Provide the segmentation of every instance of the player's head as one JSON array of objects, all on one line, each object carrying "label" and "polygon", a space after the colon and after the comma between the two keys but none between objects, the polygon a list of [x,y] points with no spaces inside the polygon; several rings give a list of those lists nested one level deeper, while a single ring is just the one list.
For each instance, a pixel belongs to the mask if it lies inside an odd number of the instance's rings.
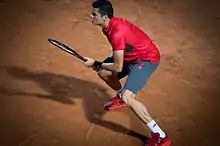
[{"label": "player's head", "polygon": [[92,20],[92,23],[96,25],[102,25],[107,21],[111,19],[114,15],[114,12],[111,2],[110,2],[106,0],[96,0],[92,3],[92,7],[91,11],[90,16]]}]

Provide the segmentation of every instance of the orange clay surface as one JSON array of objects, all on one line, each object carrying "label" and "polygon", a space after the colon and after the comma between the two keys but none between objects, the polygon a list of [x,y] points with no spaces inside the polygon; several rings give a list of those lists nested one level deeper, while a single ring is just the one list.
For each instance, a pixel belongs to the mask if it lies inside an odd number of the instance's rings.
[{"label": "orange clay surface", "polygon": [[[103,104],[111,99],[116,94],[97,75],[94,71],[85,67],[82,62],[56,48],[47,41],[48,37],[57,39],[75,49],[84,56],[100,60],[104,59],[111,53],[111,47],[99,28],[91,24],[89,15],[91,0],[76,1],[72,0],[0,0],[0,39],[1,43],[0,62],[0,146],[142,146],[145,136],[149,137],[149,131],[127,107],[108,112],[103,110]],[[116,15],[124,18],[136,24],[150,36],[158,47],[161,53],[161,63],[158,69],[150,79],[142,91],[137,95],[137,99],[144,103],[155,120],[169,136],[174,146],[215,146],[220,145],[219,133],[220,129],[220,52],[220,21],[219,2],[188,0],[171,0],[167,1],[161,0],[112,0]]]}]

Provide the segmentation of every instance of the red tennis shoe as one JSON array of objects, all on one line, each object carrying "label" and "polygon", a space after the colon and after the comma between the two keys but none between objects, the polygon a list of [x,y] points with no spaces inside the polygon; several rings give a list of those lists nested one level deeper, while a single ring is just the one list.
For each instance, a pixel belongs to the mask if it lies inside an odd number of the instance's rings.
[{"label": "red tennis shoe", "polygon": [[146,146],[171,146],[171,143],[170,139],[166,136],[165,138],[161,138],[159,134],[160,133],[151,133],[152,138],[149,139],[145,145]]},{"label": "red tennis shoe", "polygon": [[118,97],[120,96],[118,95],[112,99],[104,105],[104,109],[107,110],[111,110],[123,107],[127,106],[122,99],[123,98]]}]

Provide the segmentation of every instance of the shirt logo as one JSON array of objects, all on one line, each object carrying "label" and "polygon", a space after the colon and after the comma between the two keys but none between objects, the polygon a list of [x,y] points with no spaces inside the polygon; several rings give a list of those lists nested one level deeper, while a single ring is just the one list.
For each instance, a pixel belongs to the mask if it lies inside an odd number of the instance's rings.
[{"label": "shirt logo", "polygon": [[125,45],[126,49],[126,53],[131,53],[134,47],[128,44]]}]

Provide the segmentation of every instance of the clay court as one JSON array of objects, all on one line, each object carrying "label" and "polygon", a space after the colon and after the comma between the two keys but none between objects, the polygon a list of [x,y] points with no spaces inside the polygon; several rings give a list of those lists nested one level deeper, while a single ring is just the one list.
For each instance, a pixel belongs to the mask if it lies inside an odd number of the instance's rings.
[{"label": "clay court", "polygon": [[[127,107],[108,112],[103,110],[103,104],[112,98],[116,94],[97,75],[94,71],[85,67],[83,63],[67,53],[61,51],[47,41],[48,37],[57,39],[73,48],[84,56],[100,60],[104,59],[111,53],[111,47],[99,28],[91,24],[89,17],[90,8],[92,0],[83,0],[79,1],[69,0],[0,0],[0,37],[1,41],[0,70],[1,81],[0,86],[0,146],[143,146],[143,142],[150,134],[148,130]],[[220,145],[219,133],[220,129],[220,47],[220,1],[176,0],[165,1],[161,0],[111,0],[115,9],[115,15],[122,17],[136,24],[150,36],[158,47],[161,53],[161,64],[143,90],[136,97],[145,104],[155,120],[169,134],[174,146],[215,146]]]}]

